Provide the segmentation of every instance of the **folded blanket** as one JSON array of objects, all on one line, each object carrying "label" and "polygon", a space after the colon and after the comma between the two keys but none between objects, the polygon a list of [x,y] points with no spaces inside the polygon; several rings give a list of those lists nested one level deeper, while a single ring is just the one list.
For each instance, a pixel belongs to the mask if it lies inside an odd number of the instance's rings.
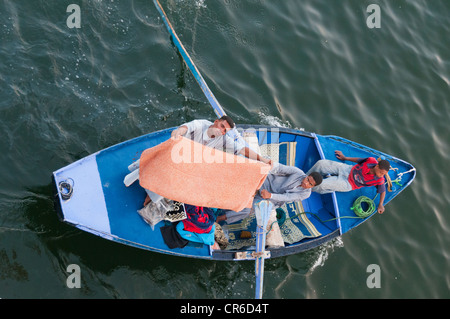
[{"label": "folded blanket", "polygon": [[202,145],[184,137],[180,137],[176,139],[171,138],[164,142],[143,152],[140,159],[139,181],[141,186],[154,192],[166,198],[192,205],[226,209],[237,211],[251,207],[255,191],[261,187],[271,167],[261,162],[234,155]]}]

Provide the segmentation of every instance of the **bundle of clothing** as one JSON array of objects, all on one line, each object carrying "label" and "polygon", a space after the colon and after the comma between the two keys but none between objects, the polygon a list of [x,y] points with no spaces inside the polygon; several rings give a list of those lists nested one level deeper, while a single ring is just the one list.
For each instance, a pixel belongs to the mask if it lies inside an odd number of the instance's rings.
[{"label": "bundle of clothing", "polygon": [[215,240],[214,233],[215,235],[215,222],[216,218],[214,209],[210,208],[185,204],[185,210],[187,218],[175,224],[161,227],[161,232],[164,240],[170,249],[177,248],[181,248],[187,245],[190,241],[209,245],[213,245]]}]

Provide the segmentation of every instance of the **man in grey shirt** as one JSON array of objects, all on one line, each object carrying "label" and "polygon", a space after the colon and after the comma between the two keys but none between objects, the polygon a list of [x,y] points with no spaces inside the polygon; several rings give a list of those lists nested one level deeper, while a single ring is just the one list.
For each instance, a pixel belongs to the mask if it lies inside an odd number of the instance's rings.
[{"label": "man in grey shirt", "polygon": [[[320,185],[322,181],[322,176],[315,172],[314,172],[307,176],[302,170],[294,166],[287,166],[282,164],[276,163],[269,173],[266,179],[262,185],[259,192],[255,195],[253,203],[259,202],[260,200],[267,199],[277,208],[287,202],[301,201],[307,199],[311,194],[311,188]],[[232,223],[242,219],[249,215],[252,211],[249,207],[239,212],[227,211],[225,214],[218,216],[217,221],[222,221],[224,220],[228,223]]]}]

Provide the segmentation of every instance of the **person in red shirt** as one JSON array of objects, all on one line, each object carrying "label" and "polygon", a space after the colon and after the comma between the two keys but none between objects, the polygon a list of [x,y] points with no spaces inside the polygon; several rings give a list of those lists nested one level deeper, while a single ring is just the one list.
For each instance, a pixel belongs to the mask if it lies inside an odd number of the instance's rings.
[{"label": "person in red shirt", "polygon": [[356,165],[350,165],[330,160],[320,160],[309,170],[307,174],[314,172],[318,172],[324,176],[331,175],[323,179],[320,185],[312,188],[312,191],[322,194],[330,193],[335,191],[340,192],[345,192],[364,187],[375,186],[380,196],[380,201],[377,209],[378,213],[383,213],[385,209],[383,204],[386,192],[385,181],[384,177],[388,172],[390,168],[390,163],[385,160],[378,161],[372,157],[365,158],[347,157],[340,151],[335,151],[335,154],[338,159],[344,161],[349,161],[357,163]]}]

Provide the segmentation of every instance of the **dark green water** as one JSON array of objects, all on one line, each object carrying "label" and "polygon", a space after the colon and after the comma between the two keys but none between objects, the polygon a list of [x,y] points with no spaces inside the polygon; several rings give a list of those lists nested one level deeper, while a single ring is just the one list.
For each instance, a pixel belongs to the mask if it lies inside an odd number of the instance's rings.
[{"label": "dark green water", "polygon": [[[266,261],[264,298],[450,298],[450,188],[448,184],[450,100],[450,1],[362,0],[161,0],[162,4],[184,44],[223,107],[238,123],[279,125],[342,136],[409,161],[417,168],[418,174],[412,185],[387,206],[385,212],[333,242],[305,253]],[[0,5],[0,177],[0,298],[254,298],[254,264],[192,260],[152,253],[120,245],[80,231],[59,222],[53,209],[51,175],[53,171],[87,155],[127,139],[199,118],[214,119],[215,115],[192,76],[183,66],[151,0],[95,0],[63,1],[1,0]],[[72,2],[81,6],[81,28],[68,29],[66,8]],[[371,4],[378,4],[381,11],[381,28],[368,29],[366,8]],[[71,264],[80,265],[81,288],[68,289],[66,267]],[[380,266],[381,288],[368,288],[366,283],[370,263]]]}]

